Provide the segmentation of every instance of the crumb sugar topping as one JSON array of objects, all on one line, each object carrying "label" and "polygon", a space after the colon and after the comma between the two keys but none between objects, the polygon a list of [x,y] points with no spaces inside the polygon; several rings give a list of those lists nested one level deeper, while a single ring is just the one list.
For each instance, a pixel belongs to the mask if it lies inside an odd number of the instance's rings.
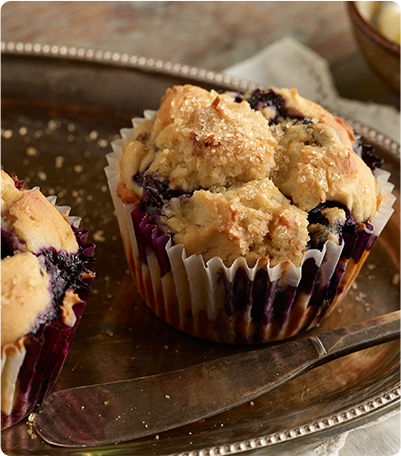
[{"label": "crumb sugar topping", "polygon": [[[271,266],[288,259],[298,266],[311,239],[340,241],[338,228],[347,218],[344,206],[358,224],[375,215],[377,207],[375,181],[372,172],[351,147],[355,138],[348,126],[318,105],[300,97],[296,90],[276,89],[259,98],[233,93],[219,93],[188,85],[167,90],[154,119],[143,121],[136,127],[133,138],[126,140],[121,166],[120,196],[125,200],[127,189],[145,204],[145,210],[156,215],[155,221],[164,231],[173,234],[175,242],[184,244],[188,254],[201,253],[205,260],[219,255],[228,266],[239,256],[244,256],[251,266],[261,256],[269,257]],[[326,202],[338,204],[339,208],[327,208],[322,215],[325,223],[310,223],[308,213]]]}]

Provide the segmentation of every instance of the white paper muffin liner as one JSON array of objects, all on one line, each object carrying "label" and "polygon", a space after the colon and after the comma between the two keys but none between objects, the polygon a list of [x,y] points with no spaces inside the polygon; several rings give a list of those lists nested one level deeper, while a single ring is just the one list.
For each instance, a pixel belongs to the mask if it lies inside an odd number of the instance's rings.
[{"label": "white paper muffin liner", "polygon": [[59,377],[80,319],[84,310],[94,276],[93,272],[94,262],[90,261],[95,245],[86,242],[88,231],[79,227],[81,218],[74,216],[69,216],[71,208],[67,206],[56,206],[56,196],[46,198],[63,216],[67,217],[69,224],[76,229],[76,236],[81,249],[81,257],[86,265],[86,272],[80,276],[81,284],[80,289],[77,293],[81,301],[74,304],[72,314],[67,317],[62,315],[48,322],[41,325],[39,338],[34,335],[25,335],[13,343],[9,343],[2,347],[1,354],[1,430],[7,428],[17,423],[32,412],[38,403],[50,393]]},{"label": "white paper muffin liner", "polygon": [[[391,193],[394,186],[388,182],[391,173],[377,169],[375,175],[379,205],[377,213],[369,223],[360,225],[354,233],[345,233],[342,245],[327,241],[321,250],[313,249],[306,251],[301,266],[295,267],[289,260],[272,267],[261,257],[251,269],[243,258],[239,258],[228,268],[218,256],[205,263],[201,255],[187,255],[183,245],[174,245],[170,236],[158,233],[158,229],[136,205],[124,205],[116,193],[120,177],[120,165],[125,140],[132,137],[135,128],[144,118],[133,118],[133,129],[121,129],[121,139],[112,142],[113,152],[107,155],[108,165],[105,169],[118,220],[126,256],[136,285],[143,299],[156,315],[175,327],[192,335],[211,340],[228,343],[259,343],[279,340],[293,336],[314,326],[333,311],[353,282],[377,238],[390,218],[395,198]],[[149,110],[144,112],[145,119],[153,118],[155,112]]]}]

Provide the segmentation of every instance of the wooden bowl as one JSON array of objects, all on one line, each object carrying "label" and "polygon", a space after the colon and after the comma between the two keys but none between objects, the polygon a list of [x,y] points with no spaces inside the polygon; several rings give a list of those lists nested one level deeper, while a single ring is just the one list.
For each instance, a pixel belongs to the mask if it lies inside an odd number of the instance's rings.
[{"label": "wooden bowl", "polygon": [[400,93],[400,46],[390,41],[381,34],[374,24],[364,18],[359,11],[355,1],[347,1],[349,15],[352,23],[354,34],[361,51],[368,63],[375,72],[383,80],[398,93]]}]

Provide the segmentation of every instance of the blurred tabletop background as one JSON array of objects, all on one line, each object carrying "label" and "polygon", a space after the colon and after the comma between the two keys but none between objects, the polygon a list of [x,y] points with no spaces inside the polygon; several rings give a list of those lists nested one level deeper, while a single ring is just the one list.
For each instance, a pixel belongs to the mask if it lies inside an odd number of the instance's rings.
[{"label": "blurred tabletop background", "polygon": [[11,1],[3,5],[1,12],[1,32],[3,41],[26,42],[43,44],[73,46],[121,52],[195,66],[214,71],[220,71],[252,56],[270,44],[283,37],[291,37],[315,51],[328,61],[337,91],[341,97],[391,105],[399,109],[400,103],[399,95],[386,86],[369,67],[359,49],[353,33],[345,2],[339,1],[285,1],[281,2],[223,1],[198,1],[192,2],[170,1],[122,1],[84,2]]}]

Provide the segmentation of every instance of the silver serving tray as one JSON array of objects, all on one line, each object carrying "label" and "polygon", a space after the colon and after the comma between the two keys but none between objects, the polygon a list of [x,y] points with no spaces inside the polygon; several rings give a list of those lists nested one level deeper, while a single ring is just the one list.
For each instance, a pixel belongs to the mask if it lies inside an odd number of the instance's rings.
[{"label": "silver serving tray", "polygon": [[[243,90],[254,88],[252,83],[203,69],[138,56],[98,50],[28,43],[2,42],[2,168],[26,181],[30,187],[38,185],[46,195],[57,194],[59,205],[72,205],[72,214],[82,216],[81,225],[91,230],[90,240],[96,243],[97,275],[92,292],[55,390],[138,377],[177,369],[253,348],[218,344],[194,338],[178,331],[156,318],[141,300],[130,278],[103,169],[106,165],[105,155],[110,151],[110,143],[118,135],[120,128],[130,127],[132,117],[141,115],[144,109],[156,109],[165,90],[174,84],[193,83],[209,88]],[[400,401],[399,376],[400,362],[399,341],[355,353],[309,372],[250,403],[199,423],[133,442],[84,451],[88,455],[164,455],[261,454],[273,454],[338,434],[369,422],[399,407]],[[394,214],[372,251],[353,288],[339,308],[309,335],[341,327],[398,309],[400,303],[399,282],[399,204],[397,200]],[[84,454],[78,450],[65,450],[48,445],[36,436],[28,419],[2,432],[2,450],[9,455],[41,455]],[[351,119],[346,119],[369,143],[374,144],[399,194],[400,146],[384,135]]]}]

